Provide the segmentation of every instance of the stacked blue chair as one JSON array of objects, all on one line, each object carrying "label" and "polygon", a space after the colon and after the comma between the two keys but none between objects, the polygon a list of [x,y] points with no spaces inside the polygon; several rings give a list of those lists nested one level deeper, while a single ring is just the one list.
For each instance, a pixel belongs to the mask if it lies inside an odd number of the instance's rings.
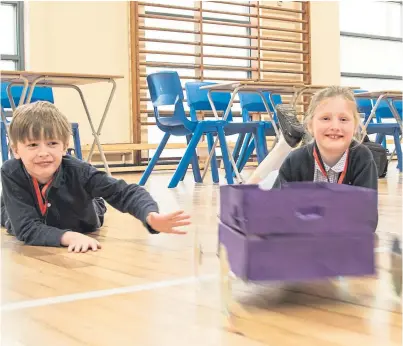
[{"label": "stacked blue chair", "polygon": [[[402,150],[400,140],[401,130],[399,124],[395,121],[388,123],[383,123],[381,119],[395,119],[392,114],[386,102],[387,101],[381,101],[376,111],[375,116],[371,120],[366,130],[368,134],[376,134],[376,142],[379,143],[385,142],[385,136],[389,135],[393,136],[398,163],[397,167],[401,173],[402,171]],[[376,100],[361,98],[356,98],[357,107],[359,112],[365,114],[364,120],[365,124],[369,117]],[[401,118],[402,114],[401,109],[401,103],[399,112],[399,100],[395,104]],[[365,92],[365,90],[355,90],[354,93]]]},{"label": "stacked blue chair", "polygon": [[[239,98],[242,111],[242,117],[244,122],[252,122],[251,113],[266,113],[267,111],[261,96],[256,93],[244,92],[240,91],[239,94]],[[236,148],[233,152],[239,153],[239,147],[242,145],[237,163],[238,170],[241,171],[246,164],[251,155],[255,149],[255,145],[254,141],[250,142],[251,137],[248,134],[241,143],[241,138],[237,143]],[[281,95],[275,94],[268,92],[263,92],[263,95],[271,113],[274,114],[273,119],[277,126],[277,117],[275,109],[275,106],[282,103]],[[260,123],[264,124],[264,130],[265,136],[276,136],[276,132],[271,121],[261,121]]]},{"label": "stacked blue chair", "polygon": [[[225,126],[224,131],[226,136],[237,134],[240,134],[237,143],[245,137],[245,135],[254,138],[253,144],[257,149],[258,162],[260,162],[267,156],[267,146],[264,133],[265,127],[264,122],[233,122],[233,116],[231,110],[226,118],[227,123]],[[197,121],[196,111],[211,111],[212,109],[211,104],[208,99],[208,89],[199,89],[204,86],[217,84],[210,82],[188,82],[185,86],[188,104],[190,109],[191,118],[193,121]],[[213,92],[210,94],[216,111],[220,111],[225,112],[229,104],[231,97],[230,92]],[[218,182],[218,174],[215,157],[215,154],[212,159],[212,174],[214,182]],[[209,152],[211,152],[213,144],[213,134],[209,133],[207,136]],[[239,150],[235,147],[234,154],[234,160],[236,161]]]},{"label": "stacked blue chair", "polygon": [[[53,92],[52,88],[48,87],[36,86],[34,90],[30,101],[31,103],[39,101],[46,101],[54,103],[54,99]],[[79,127],[78,123],[71,123],[74,145],[75,156],[82,161],[82,155],[79,131]],[[2,118],[1,125],[1,139],[2,159],[4,163],[8,158],[9,147],[8,146],[5,126],[9,124],[4,124]],[[7,93],[7,87],[9,83],[1,83],[1,111],[5,113],[5,109],[12,109]],[[19,104],[23,88],[22,86],[11,86],[11,94],[13,98],[15,105]]]},{"label": "stacked blue chair", "polygon": [[[392,135],[394,139],[395,148],[390,158],[391,160],[396,152],[398,160],[398,169],[402,172],[402,155],[401,140],[402,134],[400,126],[389,107],[386,100],[382,100],[377,108],[376,113],[376,119],[378,124],[382,124],[386,130],[388,127],[389,129],[388,133],[382,133],[382,132],[377,135],[377,142],[383,143],[386,148],[386,135]],[[402,100],[392,100],[393,103],[396,109],[401,123],[403,118],[402,115]],[[391,129],[389,128],[393,128],[393,135]],[[376,100],[373,100],[374,104],[375,104]],[[384,120],[389,122],[383,122]]]},{"label": "stacked blue chair", "polygon": [[[154,73],[147,76],[147,82],[151,100],[153,105],[156,123],[159,129],[165,133],[163,138],[140,180],[139,184],[144,185],[147,181],[165,146],[171,135],[176,136],[186,136],[188,143],[186,150],[168,186],[170,188],[176,187],[180,181],[184,179],[189,164],[192,163],[194,177],[196,182],[202,182],[199,168],[196,148],[203,134],[217,134],[220,142],[225,170],[227,175],[227,180],[228,184],[233,184],[233,178],[229,171],[231,166],[229,158],[228,149],[225,139],[224,127],[227,123],[221,120],[201,121],[193,120],[189,120],[186,116],[183,104],[184,97],[181,82],[178,73],[174,71],[163,71]],[[174,106],[173,114],[166,116],[159,112],[159,107],[163,106]]]},{"label": "stacked blue chair", "polygon": [[[8,118],[12,117],[12,111],[6,111],[6,109],[11,109],[11,105],[7,93],[7,87],[10,83],[1,83],[1,106],[0,110],[1,114],[0,125],[0,133],[1,137],[0,138],[1,143],[2,161],[5,162],[9,157],[9,152],[12,156],[12,153],[9,147],[6,127],[8,126],[9,122]],[[20,101],[20,97],[23,90],[23,86],[13,86],[11,90],[13,99],[15,104],[18,105]]]},{"label": "stacked blue chair", "polygon": [[[363,123],[364,125],[367,121],[371,113],[373,107],[373,103],[371,99],[361,98],[356,98],[356,103],[358,112],[363,115]],[[356,94],[366,92],[368,90],[358,89],[352,91]],[[375,123],[375,118],[371,118],[371,124]]]}]

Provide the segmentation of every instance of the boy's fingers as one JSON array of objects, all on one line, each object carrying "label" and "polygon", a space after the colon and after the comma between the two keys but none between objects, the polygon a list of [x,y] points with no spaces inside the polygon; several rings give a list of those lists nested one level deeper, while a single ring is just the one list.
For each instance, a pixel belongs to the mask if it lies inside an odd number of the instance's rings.
[{"label": "boy's fingers", "polygon": [[173,219],[176,221],[178,221],[190,219],[190,215],[185,214],[185,215],[178,216]]},{"label": "boy's fingers", "polygon": [[182,210],[178,210],[180,211],[176,211],[166,215],[169,217],[177,217],[177,216],[182,214],[185,212]]},{"label": "boy's fingers", "polygon": [[74,248],[74,245],[70,244],[72,245],[69,245],[68,250],[68,252],[72,252]]},{"label": "boy's fingers", "polygon": [[175,234],[179,234],[183,235],[188,233],[185,231],[181,231],[174,229],[173,229],[168,233]]},{"label": "boy's fingers", "polygon": [[186,226],[191,224],[191,222],[187,221],[178,221],[174,222],[173,226],[175,227]]}]

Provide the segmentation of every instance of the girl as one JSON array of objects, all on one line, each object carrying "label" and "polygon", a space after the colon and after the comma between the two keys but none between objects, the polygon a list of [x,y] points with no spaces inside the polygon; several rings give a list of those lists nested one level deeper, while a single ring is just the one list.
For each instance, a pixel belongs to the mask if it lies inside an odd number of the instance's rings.
[{"label": "girl", "polygon": [[283,134],[278,143],[272,151],[259,166],[247,183],[259,183],[262,188],[267,189],[271,187],[273,176],[269,174],[279,169],[278,175],[274,183],[274,187],[280,187],[284,182],[302,181],[325,182],[347,184],[369,188],[377,190],[377,169],[372,154],[368,148],[358,142],[353,138],[359,127],[360,120],[353,92],[348,88],[337,86],[332,86],[320,91],[313,96],[305,120],[305,124],[309,133],[313,138],[312,142],[293,151],[292,147],[300,142],[304,134],[303,128],[298,122],[295,114],[283,106],[278,108],[278,114],[279,124]]},{"label": "girl", "polygon": [[[274,178],[274,187],[281,187],[281,183],[297,181],[330,182],[364,187],[376,190],[378,189],[378,180],[377,168],[371,152],[368,148],[358,142],[353,138],[360,124],[360,120],[353,92],[348,88],[333,86],[320,91],[313,96],[305,120],[306,128],[313,139],[311,143],[292,151],[292,147],[296,146],[303,138],[304,132],[294,113],[283,106],[277,109],[277,113],[282,134],[280,140],[272,151],[258,167],[247,183],[259,183],[261,188],[270,189],[273,185]],[[392,283],[396,293],[401,297],[402,289],[402,257],[401,240],[394,236],[392,248],[390,252],[391,262]],[[278,176],[274,175],[279,168]]]}]

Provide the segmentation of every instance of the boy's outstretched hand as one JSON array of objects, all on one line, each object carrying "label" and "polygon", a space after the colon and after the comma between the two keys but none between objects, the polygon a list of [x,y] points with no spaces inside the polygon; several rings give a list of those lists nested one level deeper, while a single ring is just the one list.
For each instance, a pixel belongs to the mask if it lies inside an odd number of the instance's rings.
[{"label": "boy's outstretched hand", "polygon": [[148,215],[146,220],[149,226],[150,226],[155,230],[161,233],[181,234],[185,234],[188,232],[176,230],[176,227],[185,226],[192,224],[189,220],[190,216],[184,213],[184,211],[177,211],[172,213],[166,214],[160,214],[153,212]]}]

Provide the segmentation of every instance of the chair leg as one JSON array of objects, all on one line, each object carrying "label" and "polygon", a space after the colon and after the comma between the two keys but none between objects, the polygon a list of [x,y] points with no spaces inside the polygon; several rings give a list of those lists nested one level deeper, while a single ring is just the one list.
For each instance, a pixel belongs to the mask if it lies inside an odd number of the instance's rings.
[{"label": "chair leg", "polygon": [[229,184],[233,184],[234,182],[232,174],[231,165],[231,163],[229,157],[229,153],[226,141],[225,134],[223,128],[219,127],[217,133],[218,131],[218,136],[219,138],[222,155],[225,170],[227,182]]},{"label": "chair leg", "polygon": [[5,127],[6,125],[2,122],[0,123],[1,129],[1,143],[2,161],[3,163],[8,160],[9,156],[8,155],[8,149],[9,151],[7,140],[7,136]]},{"label": "chair leg", "polygon": [[78,123],[73,129],[73,137],[75,152],[77,158],[81,160],[83,159],[82,156],[81,145],[79,132]]},{"label": "chair leg", "polygon": [[[247,133],[244,138],[240,152],[240,153],[235,161],[237,166],[238,171],[241,172],[240,170],[239,170],[241,166],[243,168],[245,164],[243,163],[245,159],[245,155],[247,155],[249,144],[250,146],[251,134],[249,133]],[[235,173],[234,171],[232,174],[234,178],[235,177]],[[232,166],[231,169],[233,171]],[[249,155],[248,158],[250,155],[249,153]]]},{"label": "chair leg", "polygon": [[[214,154],[211,160],[211,165],[212,179],[214,183],[219,183],[219,177],[217,163],[217,159],[215,153]],[[214,143],[214,138],[212,133],[208,133],[207,136],[208,148],[208,152],[210,153],[213,147]]]},{"label": "chair leg", "polygon": [[[191,135],[187,135],[189,136],[186,136],[187,145],[189,145],[189,143],[191,139]],[[186,177],[187,170],[188,169],[186,169],[183,175],[184,176],[182,176],[180,181],[184,181],[185,175]]]},{"label": "chair leg", "polygon": [[241,148],[243,147],[244,140],[245,138],[245,134],[243,133],[239,135],[235,145],[233,153],[233,157],[235,162],[238,160]]},{"label": "chair leg", "polygon": [[[243,133],[241,134],[239,134],[233,152],[233,158],[235,163],[237,163],[237,162],[240,157],[241,149],[243,149],[245,140],[245,134]],[[231,165],[231,171],[234,178],[235,176],[235,171],[234,173],[233,168]]]},{"label": "chair leg", "polygon": [[203,133],[202,128],[202,124],[198,124],[190,142],[174,174],[171,179],[170,184],[169,182],[168,188],[175,188],[186,171],[189,164],[196,149],[197,145],[200,140]]},{"label": "chair leg", "polygon": [[252,154],[255,148],[255,142],[252,140],[247,147],[243,155],[242,156],[242,160],[238,160],[238,162],[237,167],[239,172],[241,172],[246,164],[248,160]]},{"label": "chair leg", "polygon": [[143,174],[139,182],[139,185],[145,185],[151,173],[161,154],[167,142],[170,137],[170,133],[165,133],[165,134],[154,155]]},{"label": "chair leg", "polygon": [[[196,150],[195,148],[191,161],[194,179],[196,183],[201,183],[202,181],[199,164]],[[192,138],[192,135],[187,135],[186,137],[188,146]],[[181,180],[182,182],[186,174],[187,168],[186,169],[182,178]]]},{"label": "chair leg", "polygon": [[382,142],[382,146],[386,149],[387,148],[386,137],[387,136],[384,136]]},{"label": "chair leg", "polygon": [[382,144],[384,141],[386,136],[384,134],[380,133],[379,133],[377,134],[376,135],[375,142],[379,144]]},{"label": "chair leg", "polygon": [[400,141],[399,131],[397,128],[394,132],[394,137],[395,149],[398,161],[397,167],[400,172],[402,172],[403,170],[403,164],[402,149]]},{"label": "chair leg", "polygon": [[258,163],[261,163],[267,155],[268,153],[264,130],[262,127],[259,127],[254,135],[254,141],[257,155]]}]

